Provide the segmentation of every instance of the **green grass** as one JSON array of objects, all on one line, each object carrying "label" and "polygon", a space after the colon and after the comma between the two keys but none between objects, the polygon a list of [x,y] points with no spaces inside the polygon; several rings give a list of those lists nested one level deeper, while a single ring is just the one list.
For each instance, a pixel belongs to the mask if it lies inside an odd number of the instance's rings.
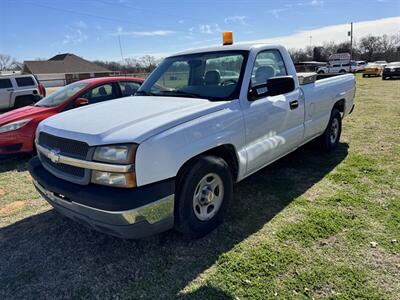
[{"label": "green grass", "polygon": [[203,299],[399,299],[400,288],[400,81],[383,81],[379,78],[363,78],[357,76],[356,110],[344,122],[341,143],[334,153],[320,154],[311,143],[248,178],[235,186],[234,200],[224,224],[203,239],[186,241],[172,231],[138,241],[121,240],[86,229],[54,212],[33,189],[26,167],[28,157],[20,156],[0,161],[0,299],[53,298]]}]

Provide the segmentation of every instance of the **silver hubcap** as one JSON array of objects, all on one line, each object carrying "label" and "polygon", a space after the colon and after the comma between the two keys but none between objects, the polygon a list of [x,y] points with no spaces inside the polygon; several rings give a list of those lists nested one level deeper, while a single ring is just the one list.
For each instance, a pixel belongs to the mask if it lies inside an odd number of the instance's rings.
[{"label": "silver hubcap", "polygon": [[337,118],[336,118],[332,120],[332,122],[330,132],[330,140],[333,145],[336,141],[338,137],[339,129],[339,122]]},{"label": "silver hubcap", "polygon": [[199,220],[204,221],[209,220],[214,217],[219,210],[223,201],[224,191],[224,187],[221,177],[214,173],[209,173],[201,179],[196,188],[194,193],[193,200],[193,209],[196,216]]}]

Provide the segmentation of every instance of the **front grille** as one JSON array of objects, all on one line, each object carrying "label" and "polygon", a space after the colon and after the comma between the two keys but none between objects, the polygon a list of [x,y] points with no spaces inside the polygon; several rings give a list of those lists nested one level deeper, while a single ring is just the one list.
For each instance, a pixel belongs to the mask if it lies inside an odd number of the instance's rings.
[{"label": "front grille", "polygon": [[76,177],[83,178],[85,174],[85,169],[77,167],[64,164],[57,163],[53,163],[50,159],[43,155],[42,154],[41,158],[43,162],[52,168],[58,171],[68,175]]},{"label": "front grille", "polygon": [[41,132],[39,136],[39,145],[43,146],[50,149],[56,149],[60,151],[60,154],[77,158],[82,159],[86,159],[89,150],[89,146],[87,143],[60,137],[54,136],[44,132]]},{"label": "front grille", "polygon": [[[38,141],[39,145],[50,150],[56,150],[61,155],[83,160],[87,160],[89,149],[89,145],[83,142],[55,136],[44,132],[40,132]],[[61,163],[54,163],[49,158],[44,155],[40,155],[40,158],[45,168],[54,175],[65,180],[80,184],[88,184],[90,179],[90,171],[83,168],[73,166]]]}]

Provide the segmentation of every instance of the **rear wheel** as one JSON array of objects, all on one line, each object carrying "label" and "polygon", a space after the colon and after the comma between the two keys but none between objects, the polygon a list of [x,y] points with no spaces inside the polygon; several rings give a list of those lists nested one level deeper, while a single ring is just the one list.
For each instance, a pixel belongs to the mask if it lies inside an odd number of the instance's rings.
[{"label": "rear wheel", "polygon": [[19,108],[30,105],[34,103],[34,98],[31,96],[21,96],[16,98],[14,106],[15,108]]},{"label": "rear wheel", "polygon": [[367,77],[367,74],[364,74],[362,75],[364,79],[365,78]]},{"label": "rear wheel", "polygon": [[332,110],[330,119],[327,127],[325,131],[319,138],[319,143],[322,150],[326,152],[330,152],[334,150],[337,146],[339,142],[340,139],[342,123],[341,124],[342,118],[339,110],[335,108],[335,109]]},{"label": "rear wheel", "polygon": [[346,71],[344,70],[340,70],[339,73],[342,74],[346,73]]},{"label": "rear wheel", "polygon": [[228,166],[224,159],[213,156],[204,156],[195,160],[177,179],[178,185],[177,199],[175,207],[175,229],[188,238],[198,238],[203,236],[215,229],[218,225],[222,223],[225,212],[232,196],[233,182],[232,175]]}]

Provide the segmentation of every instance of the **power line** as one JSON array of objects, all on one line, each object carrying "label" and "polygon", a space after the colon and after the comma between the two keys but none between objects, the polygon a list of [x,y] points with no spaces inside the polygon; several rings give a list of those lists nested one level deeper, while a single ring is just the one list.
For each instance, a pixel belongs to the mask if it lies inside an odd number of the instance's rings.
[{"label": "power line", "polygon": [[[159,29],[159,27],[147,24],[143,24],[127,20],[121,19],[112,18],[94,14],[77,11],[61,8],[54,7],[41,4],[37,3],[27,2],[25,3],[32,5],[37,6],[48,9],[59,11],[66,13],[81,15],[85,16],[104,20],[119,23],[127,23],[144,28],[148,28]],[[177,32],[178,32],[182,30],[175,30],[177,29],[173,30]]]}]

